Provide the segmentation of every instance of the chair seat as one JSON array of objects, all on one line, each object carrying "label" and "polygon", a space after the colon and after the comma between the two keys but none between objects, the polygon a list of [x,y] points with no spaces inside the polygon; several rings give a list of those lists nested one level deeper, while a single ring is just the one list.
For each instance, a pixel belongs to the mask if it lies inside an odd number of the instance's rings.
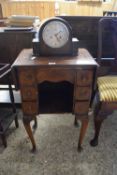
[{"label": "chair seat", "polygon": [[97,81],[98,85],[100,100],[100,101],[109,102],[113,102],[117,101],[117,76],[102,76],[104,77],[99,77]]}]

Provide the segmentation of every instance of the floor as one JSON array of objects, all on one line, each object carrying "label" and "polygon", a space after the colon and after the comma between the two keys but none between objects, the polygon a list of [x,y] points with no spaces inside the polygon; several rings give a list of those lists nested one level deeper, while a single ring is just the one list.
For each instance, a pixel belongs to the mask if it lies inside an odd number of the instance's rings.
[{"label": "floor", "polygon": [[93,148],[88,144],[93,135],[93,131],[92,118],[90,120],[88,129],[87,134],[84,141],[83,146],[84,149],[82,153],[77,153],[77,144],[79,133],[80,127],[76,129],[73,125],[74,117],[72,114],[43,114],[38,117],[38,128],[35,134],[35,137],[37,145],[37,151],[34,155],[30,151],[31,145],[28,138],[22,123],[21,120],[22,115],[19,111],[19,121],[20,125],[19,129],[15,129],[14,122],[8,131],[7,136],[8,146],[5,150],[0,142],[0,175],[26,175],[24,174],[33,175],[86,175],[117,175],[116,171],[117,169],[117,111],[115,111],[113,115],[109,116],[108,120],[105,121],[102,128],[99,145],[97,147]]},{"label": "floor", "polygon": [[[9,92],[8,90],[0,90],[0,103],[4,104],[5,103],[10,103]],[[17,104],[21,103],[21,101],[20,92],[18,91],[14,91],[15,103]]]}]

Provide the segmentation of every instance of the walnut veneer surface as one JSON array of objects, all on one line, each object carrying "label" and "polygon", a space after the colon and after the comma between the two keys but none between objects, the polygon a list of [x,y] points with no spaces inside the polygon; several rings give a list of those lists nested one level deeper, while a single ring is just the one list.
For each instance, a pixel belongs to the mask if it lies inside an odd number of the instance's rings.
[{"label": "walnut veneer surface", "polygon": [[39,93],[38,85],[43,82],[45,81],[54,82],[58,82],[67,81],[73,84],[74,85],[73,106],[73,113],[75,114],[76,118],[81,120],[82,124],[80,133],[78,146],[78,150],[81,150],[81,146],[87,127],[89,119],[88,114],[91,97],[95,78],[95,74],[97,66],[97,64],[90,54],[86,49],[79,49],[78,56],[72,56],[74,57],[69,56],[59,57],[55,56],[51,57],[34,57],[32,53],[32,49],[24,49],[19,55],[16,60],[12,66],[12,70],[14,71],[16,79],[16,84],[21,91],[22,102],[23,118],[23,122],[26,130],[32,143],[33,148],[33,152],[36,148],[36,144],[32,133],[32,129],[30,125],[31,120],[35,120],[35,116],[40,113],[39,112],[39,101],[38,97]]}]

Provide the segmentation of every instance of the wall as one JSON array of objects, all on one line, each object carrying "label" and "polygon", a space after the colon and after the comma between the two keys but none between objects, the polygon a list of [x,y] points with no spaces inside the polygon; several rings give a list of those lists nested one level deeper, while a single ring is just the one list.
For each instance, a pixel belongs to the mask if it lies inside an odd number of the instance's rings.
[{"label": "wall", "polygon": [[48,2],[50,3],[42,1],[40,2],[38,1],[37,3],[36,1],[32,2],[26,1],[28,2],[6,2],[2,3],[3,16],[6,17],[10,16],[11,15],[15,14],[20,15],[18,14],[26,15],[30,15],[39,16],[41,20],[42,19],[53,16],[54,14],[54,2]]},{"label": "wall", "polygon": [[115,6],[116,0],[112,0],[112,2],[111,3],[95,2],[86,2],[62,1],[58,1],[57,8],[56,12],[55,9],[55,1],[49,0],[51,1],[3,1],[1,2],[3,11],[3,16],[6,17],[7,17],[13,14],[19,14],[30,15],[34,15],[38,16],[42,19],[53,16],[58,15],[63,15],[63,14],[67,15],[71,15],[88,16],[101,16],[103,15],[103,11],[107,10],[111,10],[113,9],[117,11],[117,7]]}]

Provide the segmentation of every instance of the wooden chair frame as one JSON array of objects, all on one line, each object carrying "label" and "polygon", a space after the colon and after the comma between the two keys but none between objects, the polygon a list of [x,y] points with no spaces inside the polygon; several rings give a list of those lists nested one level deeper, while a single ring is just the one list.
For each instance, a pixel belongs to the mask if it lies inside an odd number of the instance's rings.
[{"label": "wooden chair frame", "polygon": [[[4,147],[7,147],[7,143],[5,135],[7,130],[14,119],[15,121],[16,128],[20,127],[19,126],[17,115],[16,109],[14,101],[14,97],[11,83],[10,79],[11,73],[11,69],[9,64],[6,64],[0,63],[0,80],[1,80],[5,79],[8,83],[8,87],[10,99],[11,102],[12,112],[7,114],[4,116],[4,113],[1,117],[0,115],[0,134]],[[6,121],[6,117],[7,115],[7,119]]]},{"label": "wooden chair frame", "polygon": [[[100,132],[101,126],[105,118],[106,119],[109,113],[110,114],[111,114],[113,110],[117,110],[117,101],[111,102],[106,101],[108,102],[106,102],[100,101],[99,93],[98,88],[96,90],[94,99],[92,107],[93,108],[94,116],[94,124],[95,130],[94,137],[90,142],[91,146],[96,146],[98,145],[98,141]],[[112,19],[113,18],[105,17],[101,19],[100,19],[99,23],[98,38],[98,58],[97,60],[100,66],[101,66],[102,60],[102,41],[103,25],[106,23],[110,23]],[[117,65],[113,66],[115,67],[112,66],[112,70],[114,67],[115,73],[116,76],[117,74]],[[109,72],[107,73],[112,73],[109,69]],[[117,59],[117,54],[115,58]]]}]

